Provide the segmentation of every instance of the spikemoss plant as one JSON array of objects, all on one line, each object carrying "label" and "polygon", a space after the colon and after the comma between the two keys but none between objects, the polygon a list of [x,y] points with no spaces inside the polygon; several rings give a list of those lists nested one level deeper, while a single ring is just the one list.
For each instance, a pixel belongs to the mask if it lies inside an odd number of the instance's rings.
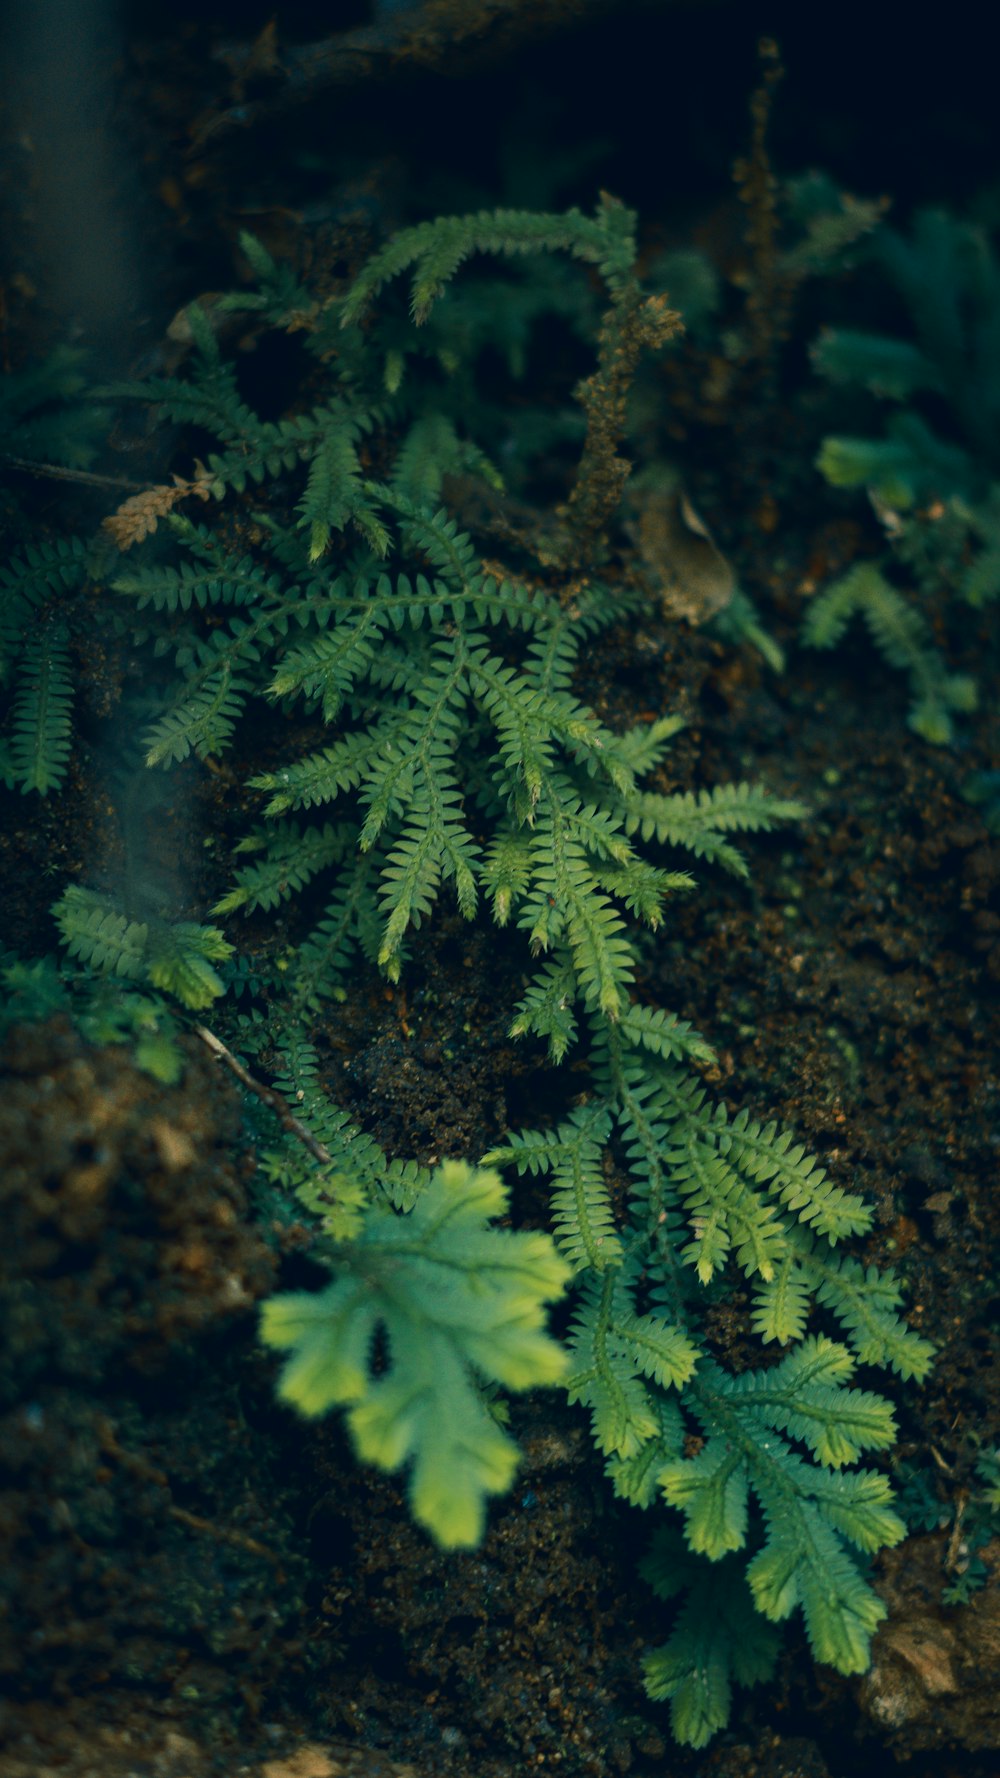
[{"label": "spikemoss plant", "polygon": [[[727,1720],[732,1683],[751,1684],[771,1671],[776,1625],[800,1608],[816,1658],[848,1673],[863,1670],[882,1608],[855,1553],[864,1556],[904,1534],[879,1469],[857,1468],[896,1436],[890,1402],[854,1385],[857,1364],[922,1376],[931,1349],[900,1318],[892,1275],[863,1268],[842,1245],[870,1227],[871,1212],[857,1193],[835,1182],[792,1134],[712,1099],[700,1076],[713,1059],[709,1043],[675,1012],[646,1003],[637,991],[639,933],[662,929],[696,862],[747,874],[737,837],[801,818],[798,804],[749,783],[671,792],[656,786],[680,722],[670,715],[611,730],[573,692],[579,653],[643,607],[623,570],[615,528],[628,388],[641,354],[666,344],[680,325],[661,293],[649,295],[637,278],[634,217],[608,197],[593,217],[506,212],[444,219],[404,232],[373,259],[345,296],[316,297],[254,243],[245,243],[259,286],[227,304],[244,310],[255,327],[295,330],[312,358],[308,397],[273,422],[259,419],[241,394],[206,316],[190,310],[194,352],[188,376],[117,391],[214,434],[218,447],[168,486],[136,496],[107,527],[121,553],[104,576],[124,611],[137,611],[161,658],[174,655],[169,702],[145,738],[152,767],[250,745],[245,714],[266,705],[288,716],[287,742],[250,784],[262,797],[261,821],[241,842],[233,884],[213,911],[228,922],[228,941],[195,928],[195,975],[217,963],[242,915],[308,899],[326,903],[291,955],[255,964],[257,995],[229,1018],[230,1041],[268,1067],[309,1142],[284,1142],[262,1158],[273,1179],[298,1194],[332,1275],[327,1290],[277,1298],[264,1311],[263,1338],[286,1353],[283,1393],[306,1413],[343,1407],[360,1457],[390,1469],[409,1464],[411,1501],[419,1521],[446,1547],[474,1542],[488,1495],[508,1486],[516,1453],[484,1401],[483,1384],[523,1388],[561,1378],[586,1409],[614,1489],[660,1525],[648,1573],[662,1595],[683,1601],[666,1643],[645,1664],[650,1694],[670,1699],[677,1738],[700,1747]],[[511,1034],[546,1046],[554,1063],[573,1057],[576,1104],[561,1121],[510,1133],[478,1168],[390,1159],[324,1093],[313,1036],[331,1001],[362,992],[366,961],[395,980],[442,897],[466,919],[489,919],[522,934],[526,976]],[[522,415],[498,438],[490,406],[474,399],[479,346],[497,298],[489,280],[471,285],[457,311],[467,318],[454,342],[448,332],[451,279],[470,255],[555,254],[580,261],[605,287],[593,372],[576,389],[583,437],[576,476],[555,511],[487,501],[489,534],[507,561],[489,561],[447,506],[469,482],[496,495],[499,458],[537,438]],[[71,892],[60,905],[64,928],[81,956],[152,974],[148,933],[140,946],[107,911]],[[733,1273],[753,1289],[758,1367],[735,1375],[711,1349],[704,1313]],[[548,1177],[552,1234],[492,1226],[508,1204],[495,1167]],[[543,1328],[543,1308],[570,1283],[574,1292],[573,1331],[561,1354]],[[236,523],[197,522],[183,509],[192,498],[229,501]],[[412,324],[391,307],[393,279],[412,273]]]}]

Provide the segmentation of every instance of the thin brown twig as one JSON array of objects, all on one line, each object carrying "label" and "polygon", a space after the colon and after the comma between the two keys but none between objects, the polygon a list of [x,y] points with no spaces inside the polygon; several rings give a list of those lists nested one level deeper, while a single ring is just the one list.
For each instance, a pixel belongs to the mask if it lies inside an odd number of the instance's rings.
[{"label": "thin brown twig", "polygon": [[746,238],[750,253],[749,282],[746,301],[746,319],[753,359],[767,385],[773,381],[777,349],[787,327],[792,292],[782,286],[779,268],[778,238],[779,232],[778,183],[772,168],[768,144],[768,135],[775,92],[785,74],[777,45],[771,38],[762,38],[757,46],[762,75],[750,103],[752,126],[749,154],[735,163],[734,174],[737,190],[747,213]]},{"label": "thin brown twig", "polygon": [[278,1566],[281,1559],[276,1553],[248,1534],[232,1527],[222,1526],[178,1506],[172,1501],[169,1478],[165,1473],[119,1444],[112,1421],[102,1417],[97,1425],[100,1448],[103,1453],[118,1462],[123,1468],[141,1480],[153,1483],[168,1495],[166,1509],[167,1515],[190,1529],[209,1535],[216,1540],[235,1545]]},{"label": "thin brown twig", "polygon": [[28,473],[47,478],[68,481],[96,487],[123,489],[139,492],[148,492],[154,485],[148,482],[138,482],[129,478],[73,469],[68,467],[25,458],[6,452],[0,452],[0,460]]},{"label": "thin brown twig", "polygon": [[955,1516],[942,1565],[948,1575],[964,1572],[961,1566],[962,1546],[963,1540],[962,1527],[969,1496],[963,1491],[957,1495]]},{"label": "thin brown twig", "polygon": [[293,1113],[285,1100],[276,1090],[257,1080],[217,1036],[206,1027],[198,1025],[194,1031],[216,1058],[224,1063],[242,1084],[272,1110],[286,1129],[302,1142],[312,1156],[324,1165],[331,1165],[334,1159],[330,1152]]}]

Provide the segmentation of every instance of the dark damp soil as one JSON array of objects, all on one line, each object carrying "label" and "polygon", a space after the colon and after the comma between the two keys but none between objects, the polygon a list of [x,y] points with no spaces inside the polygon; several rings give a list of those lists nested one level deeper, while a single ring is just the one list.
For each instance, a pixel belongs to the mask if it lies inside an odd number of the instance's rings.
[{"label": "dark damp soil", "polygon": [[[930,1384],[892,1390],[901,1429],[893,1473],[914,1536],[875,1566],[892,1613],[861,1683],[815,1668],[794,1626],[774,1685],[737,1698],[731,1730],[702,1755],[680,1752],[640,1683],[639,1656],[661,1634],[657,1608],[636,1573],[646,1526],[611,1498],[582,1418],[552,1394],[511,1404],[524,1462],[479,1551],[445,1558],[413,1528],[397,1479],[357,1468],[335,1423],[306,1428],[273,1403],[274,1366],[256,1344],[254,1304],[275,1285],[313,1278],[308,1234],[258,1186],[250,1103],[190,1037],[178,1085],[157,1085],[118,1048],[94,1049],[62,1020],[12,1031],[1,1054],[0,1769],[1,1778],[236,1778],[521,1778],[530,1771],[576,1778],[850,1778],[904,1769],[915,1778],[994,1778],[1000,1753],[1000,1551],[986,1541],[973,1464],[1000,1424],[997,1221],[1000,850],[961,791],[972,770],[996,763],[1000,706],[979,633],[948,642],[955,669],[977,671],[984,699],[953,750],[933,750],[906,729],[905,688],[859,639],[827,658],[793,645],[806,588],[872,544],[853,515],[835,521],[803,469],[803,417],[701,427],[690,390],[683,421],[705,513],[790,659],[786,673],[666,618],[612,630],[588,658],[577,689],[609,723],[676,709],[688,719],[660,779],[664,790],[754,777],[810,806],[798,829],[748,843],[749,885],[699,870],[700,887],[644,956],[643,993],[696,1023],[718,1049],[717,1092],[794,1125],[839,1180],[862,1185],[877,1213],[862,1256],[900,1268],[911,1322],[940,1347]],[[129,8],[100,65],[130,163],[118,196],[137,273],[128,345],[101,343],[114,374],[162,362],[165,325],[183,300],[232,283],[238,228],[305,243],[314,275],[339,277],[398,221],[510,195],[500,180],[522,113],[534,131],[555,93],[570,169],[553,202],[589,201],[605,182],[677,239],[732,229],[727,166],[743,143],[755,36],[776,21],[735,5],[547,8],[516,43],[483,41],[467,63],[389,78],[360,62],[353,82],[241,125],[226,109],[279,98],[262,11],[220,3],[213,11]],[[330,1091],[392,1154],[477,1157],[511,1125],[538,1120],[571,1102],[577,1081],[506,1035],[521,968],[516,943],[442,913],[420,937],[399,988],[368,974],[315,1033]],[[5,796],[0,841],[6,942],[27,956],[53,945],[46,910],[64,882],[119,871],[131,847],[204,913],[225,882],[228,843],[253,805],[242,780],[270,764],[276,737],[264,729],[239,769],[183,767],[177,792],[124,824],[100,738],[134,671],[117,642],[94,638],[80,745],[66,788],[40,805]],[[943,76],[933,161],[910,115],[933,70],[879,26],[845,16],[833,55],[842,89],[828,96],[815,52],[786,8],[789,110],[776,118],[775,154],[789,169],[817,161],[856,189],[959,202],[979,186],[990,135],[977,58],[935,46],[964,78],[960,119]],[[9,227],[3,348],[14,360],[62,338],[66,305],[46,269],[29,144],[15,136],[0,181]],[[97,523],[93,497],[20,478],[2,496],[8,546],[31,533]],[[315,8],[278,7],[278,39],[288,45],[371,21],[362,1],[316,23]],[[746,1294],[738,1289],[714,1311],[713,1335],[734,1365],[750,1361]],[[864,69],[891,54],[910,65],[912,100]],[[635,53],[652,21],[678,81]],[[985,1582],[960,1606],[941,1602],[975,1562]],[[144,463],[170,441],[129,438]],[[544,1217],[529,1190],[518,1214]]]}]

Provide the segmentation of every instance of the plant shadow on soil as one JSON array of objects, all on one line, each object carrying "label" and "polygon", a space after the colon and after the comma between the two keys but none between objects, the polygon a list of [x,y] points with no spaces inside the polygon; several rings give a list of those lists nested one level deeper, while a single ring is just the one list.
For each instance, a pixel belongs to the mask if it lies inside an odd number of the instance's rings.
[{"label": "plant shadow on soil", "polygon": [[[814,1667],[794,1626],[774,1686],[739,1698],[730,1732],[702,1756],[673,1748],[665,1714],[643,1696],[638,1658],[662,1634],[657,1608],[634,1571],[647,1526],[611,1498],[581,1416],[547,1394],[511,1406],[525,1460],[511,1496],[494,1504],[482,1549],[445,1558],[410,1523],[400,1482],[358,1468],[336,1423],[306,1428],[272,1401],[274,1365],[256,1346],[254,1306],[275,1284],[315,1278],[306,1231],[258,1190],[244,1103],[190,1039],[180,1086],[158,1087],[117,1050],[94,1051],[58,1020],[7,1040],[0,1128],[8,1235],[0,1255],[8,1354],[0,1370],[0,1537],[5,1545],[0,1774],[5,1778],[273,1773],[275,1778],[391,1778],[405,1767],[444,1778],[519,1778],[530,1770],[577,1777],[864,1778],[898,1757],[913,1778],[993,1778],[988,1706],[968,1678],[967,1646],[948,1644],[962,1682],[894,1729],[856,1684]],[[996,1246],[997,987],[1000,982],[1000,859],[980,819],[959,796],[965,775],[996,753],[997,712],[970,723],[964,756],[932,751],[906,730],[904,694],[860,645],[817,663],[798,654],[785,677],[700,633],[655,621],[608,633],[577,686],[605,720],[680,708],[689,720],[670,762],[678,787],[760,776],[813,809],[800,831],[749,844],[750,887],[708,877],[645,956],[644,992],[696,1024],[718,1048],[718,1093],[788,1122],[877,1207],[864,1257],[901,1266],[913,1323],[941,1348],[930,1386],[898,1391],[900,1475],[919,1475],[944,1528],[906,1545],[908,1576],[887,1562],[899,1612],[953,1634],[939,1600],[981,1429],[998,1421]],[[540,1121],[573,1098],[574,1076],[506,1035],[519,972],[517,946],[443,914],[420,937],[399,989],[375,978],[325,1022],[321,1052],[334,1095],[392,1153],[477,1157],[512,1124]],[[231,280],[231,255],[219,245],[270,205],[304,202],[309,119],[293,118],[276,161],[266,132],[179,177],[183,128],[226,84],[210,54],[222,23],[131,25],[123,98],[160,186],[163,285],[180,299]],[[40,812],[6,797],[1,845],[7,929],[26,953],[52,946],[43,911],[65,874],[85,876],[121,844],[94,751],[83,750],[69,785]],[[706,484],[710,513],[783,642],[794,637],[797,586],[826,544],[791,495],[798,471],[771,455],[780,547],[753,522],[760,486],[746,470],[735,512]],[[365,195],[354,173],[316,253],[378,230],[408,184],[455,181],[446,143],[435,132],[407,172],[387,149]],[[200,906],[218,892],[200,835],[232,824],[232,783],[189,769],[171,830]],[[753,32],[716,102],[723,120],[690,183],[689,214],[714,204],[743,132]],[[649,186],[648,157],[611,106],[608,182]],[[748,1360],[746,1301],[739,1291],[716,1309],[712,1334],[733,1365]],[[677,50],[702,67],[725,6],[682,14]],[[344,101],[359,125],[355,161],[377,160],[370,93]],[[395,153],[427,99],[418,79],[386,129]],[[513,63],[513,95],[549,77],[554,50]],[[611,41],[598,23],[575,42],[583,81]],[[492,69],[455,89],[472,116],[499,75]],[[42,346],[52,322],[26,306],[18,324]],[[528,1187],[518,1217],[544,1223],[544,1195]],[[706,139],[686,100],[670,129]],[[832,113],[825,139],[857,150]]]}]

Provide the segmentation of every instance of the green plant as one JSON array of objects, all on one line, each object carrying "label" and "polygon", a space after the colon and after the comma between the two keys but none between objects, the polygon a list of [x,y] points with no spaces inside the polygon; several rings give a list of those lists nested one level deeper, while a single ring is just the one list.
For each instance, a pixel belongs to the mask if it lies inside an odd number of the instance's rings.
[{"label": "green plant", "polygon": [[[730,1685],[763,1678],[774,1658],[774,1625],[800,1606],[817,1659],[860,1672],[883,1609],[854,1558],[902,1536],[886,1476],[853,1465],[895,1438],[889,1402],[850,1382],[857,1362],[921,1377],[932,1353],[898,1318],[898,1284],[837,1250],[871,1223],[862,1198],[834,1183],[788,1132],[713,1102],[699,1078],[713,1052],[685,1020],[637,998],[643,927],[655,934],[670,898],[694,886],[677,853],[747,875],[735,837],[802,817],[802,806],[743,783],[686,792],[650,787],[681,724],[669,715],[614,732],[572,690],[579,652],[642,603],[615,553],[627,395],[640,353],[672,339],[678,318],[636,279],[633,217],[606,197],[593,218],[504,212],[427,222],[389,242],[343,298],[315,299],[254,243],[244,243],[260,285],[230,300],[263,326],[294,327],[311,355],[309,395],[281,420],[263,422],[245,402],[206,317],[192,308],[192,374],[124,390],[214,434],[220,444],[188,478],[129,500],[108,526],[121,551],[152,536],[143,565],[119,557],[105,578],[179,669],[168,702],[145,738],[150,765],[217,755],[236,743],[244,710],[262,699],[288,719],[287,759],[250,780],[268,799],[216,917],[271,909],[327,882],[325,910],[291,954],[257,969],[262,998],[233,1022],[239,1048],[269,1064],[303,1131],[263,1160],[319,1222],[318,1249],[335,1276],[325,1293],[275,1298],[265,1313],[264,1338],[290,1353],[282,1389],[307,1412],[343,1405],[360,1455],[391,1469],[410,1461],[414,1512],[445,1545],[478,1538],[486,1495],[508,1485],[515,1454],[478,1392],[483,1382],[519,1388],[565,1376],[571,1396],[587,1406],[616,1491],[642,1509],[682,1513],[685,1539],[659,1538],[649,1571],[661,1595],[687,1594],[670,1640],[646,1662],[651,1694],[671,1698],[677,1738],[699,1746],[727,1719]],[[514,926],[535,961],[510,1029],[578,1062],[578,1104],[552,1127],[511,1133],[483,1162],[551,1176],[554,1238],[489,1228],[507,1201],[496,1175],[453,1163],[438,1172],[384,1155],[323,1092],[310,1030],[327,1001],[349,992],[365,958],[395,980],[443,892],[472,920],[485,903],[498,927]],[[577,474],[555,512],[494,503],[488,531],[502,538],[512,566],[489,565],[447,507],[468,477],[497,493],[475,378],[480,331],[438,348],[431,376],[398,313],[370,318],[371,301],[400,272],[413,270],[413,317],[445,339],[451,277],[471,253],[513,256],[556,250],[597,270],[609,292],[593,371],[576,390],[585,425]],[[161,940],[81,890],[67,891],[58,916],[78,956],[138,977],[151,976]],[[753,1282],[755,1332],[787,1355],[735,1375],[711,1351],[703,1317],[730,1266]],[[542,1309],[573,1275],[577,1307],[567,1358],[542,1331]],[[224,942],[214,928],[190,928],[183,963],[204,991]],[[237,496],[229,525],[194,524],[181,503]],[[530,423],[511,435],[530,455]],[[453,387],[470,395],[460,419]]]},{"label": "green plant", "polygon": [[172,995],[190,1010],[204,1010],[223,990],[223,982],[212,965],[227,960],[233,949],[218,928],[161,919],[131,920],[105,897],[74,884],[66,890],[52,910],[68,954],[98,974],[140,981]]},{"label": "green plant", "polygon": [[[517,1447],[491,1414],[473,1377],[516,1390],[557,1382],[566,1371],[565,1353],[543,1328],[545,1303],[561,1295],[570,1271],[547,1235],[490,1228],[489,1223],[507,1208],[507,1193],[497,1173],[451,1161],[438,1168],[424,1184],[409,1214],[401,1218],[387,1207],[368,1211],[356,1236],[341,1247],[337,1279],[322,1292],[280,1294],[265,1305],[262,1332],[266,1344],[293,1352],[282,1375],[280,1393],[305,1414],[319,1414],[345,1404],[359,1457],[391,1471],[412,1458],[410,1495],[413,1515],[447,1547],[477,1544],[483,1533],[485,1495],[508,1489],[518,1462]],[[375,1334],[385,1342],[380,1366],[372,1368]]]},{"label": "green plant", "polygon": [[63,345],[35,364],[0,375],[0,456],[8,462],[32,470],[52,471],[53,466],[85,471],[95,458],[102,439],[107,436],[108,410],[93,403],[83,353]]},{"label": "green plant", "polygon": [[956,1482],[956,1469],[949,1465],[946,1498],[939,1497],[946,1484],[940,1471],[936,1476],[921,1468],[900,1464],[898,1492],[910,1531],[946,1533],[942,1541],[942,1573],[946,1579],[940,1591],[941,1603],[950,1606],[966,1605],[989,1579],[989,1569],[980,1552],[1000,1533],[1000,1446],[986,1444],[978,1431],[965,1436],[978,1453],[974,1461],[963,1452],[964,1480]]},{"label": "green plant", "polygon": [[[837,487],[871,486],[888,505],[905,510],[918,501],[957,495],[982,499],[1000,467],[1000,266],[986,231],[939,211],[918,212],[909,238],[883,225],[870,242],[870,256],[901,301],[911,329],[909,338],[840,329],[826,331],[813,348],[816,368],[832,383],[863,388],[879,401],[899,404],[880,438],[834,436],[825,440],[818,460],[825,477]],[[903,404],[925,395],[938,398],[948,431]]]},{"label": "green plant", "polygon": [[948,1605],[965,1605],[988,1580],[989,1571],[979,1552],[1000,1533],[1000,1445],[981,1450],[974,1467],[976,1482],[970,1496],[962,1495],[949,1544],[949,1567],[953,1577],[942,1593],[942,1602]]},{"label": "green plant", "polygon": [[73,689],[70,643],[82,617],[80,598],[67,602],[66,593],[78,594],[87,582],[91,548],[82,540],[73,538],[25,546],[22,554],[0,570],[0,666],[6,678],[13,672],[17,680],[11,716],[12,735],[0,752],[0,774],[8,786],[45,795],[62,784],[71,753]]},{"label": "green plant", "polygon": [[[45,795],[62,785],[70,755],[74,649],[88,619],[85,600],[79,595],[86,586],[91,549],[80,539],[60,539],[54,542],[26,542],[20,556],[0,570],[0,683],[15,682],[9,742],[0,743],[0,776],[8,786]],[[89,391],[81,352],[61,346],[39,363],[0,375],[0,460],[28,474],[84,479],[108,427],[108,410],[95,404]],[[7,515],[11,532],[17,533],[21,523],[14,513]]]},{"label": "green plant", "polygon": [[183,1054],[178,1043],[179,1029],[176,1015],[160,995],[125,990],[108,979],[85,972],[75,973],[48,956],[29,962],[11,955],[0,957],[0,982],[4,991],[0,1005],[0,1036],[16,1026],[44,1022],[58,1014],[69,1019],[87,1040],[97,1045],[122,1044],[130,1047],[137,1067],[167,1086],[177,1083],[183,1071]]},{"label": "green plant", "polygon": [[950,673],[932,638],[930,627],[922,613],[891,583],[877,563],[866,561],[856,565],[811,600],[802,625],[802,641],[811,648],[832,648],[838,644],[855,615],[862,615],[877,647],[889,665],[908,674],[911,700],[908,725],[930,743],[943,744],[952,739],[952,713],[973,711],[977,702],[976,684],[969,676]]},{"label": "green plant", "polygon": [[981,809],[984,822],[991,834],[1000,833],[1000,771],[986,770],[974,774],[967,780],[962,789],[963,800]]},{"label": "green plant", "polygon": [[[1000,278],[1000,262],[985,231],[936,210],[918,213],[909,238],[883,226],[870,242],[870,256],[901,303],[911,329],[908,337],[837,329],[824,332],[812,351],[816,368],[830,383],[866,392],[879,419],[888,402],[893,408],[880,435],[831,435],[824,440],[817,465],[831,486],[869,489],[895,555],[928,596],[940,589],[977,609],[1000,594]],[[912,687],[911,726],[927,740],[941,744],[953,739],[952,714],[975,707],[975,682],[949,672],[915,603],[886,577],[884,560],[859,566],[821,592],[811,601],[803,634],[808,646],[827,647],[838,641],[853,612],[863,613],[876,643],[890,665],[908,671]]]}]

